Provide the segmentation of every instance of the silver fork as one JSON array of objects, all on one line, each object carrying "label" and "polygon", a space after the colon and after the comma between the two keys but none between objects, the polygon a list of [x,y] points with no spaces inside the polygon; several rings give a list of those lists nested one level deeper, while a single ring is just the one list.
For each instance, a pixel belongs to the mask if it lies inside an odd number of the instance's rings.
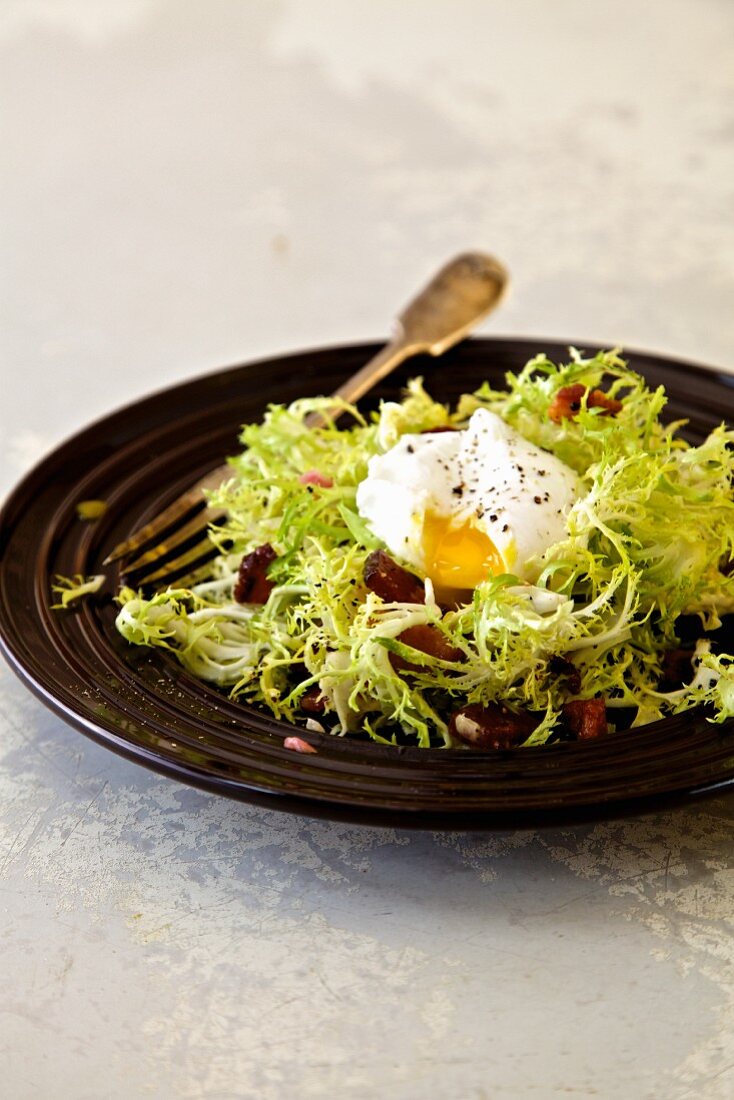
[{"label": "silver fork", "polygon": [[[503,265],[493,257],[479,252],[468,252],[458,256],[445,265],[399,315],[392,340],[363,367],[339,387],[332,396],[350,403],[355,402],[403,361],[417,354],[441,355],[460,340],[500,302],[508,283],[508,275]],[[105,560],[105,564],[123,560],[122,572],[130,585],[161,586],[167,581],[190,584],[206,577],[217,551],[207,533],[211,526],[221,524],[226,518],[226,511],[206,505],[205,491],[217,488],[231,475],[231,468],[225,464],[211,471],[154,518],[114,548]],[[315,412],[305,419],[310,428],[322,426],[326,419]],[[337,418],[341,409],[335,408],[331,416]]]}]

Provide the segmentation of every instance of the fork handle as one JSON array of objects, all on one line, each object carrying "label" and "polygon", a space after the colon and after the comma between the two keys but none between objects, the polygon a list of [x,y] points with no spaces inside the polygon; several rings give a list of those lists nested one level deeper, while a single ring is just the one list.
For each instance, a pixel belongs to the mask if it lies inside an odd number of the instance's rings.
[{"label": "fork handle", "polygon": [[[361,368],[334,391],[332,396],[351,403],[356,402],[378,382],[406,359],[426,349],[424,345],[407,340],[401,326],[398,326],[398,330],[392,340],[386,345]],[[228,477],[232,476],[231,466],[225,464],[208,473],[193,485],[189,491],[193,499],[200,498],[201,490],[215,490]],[[327,422],[323,414],[314,411],[305,417],[305,423],[310,429],[324,426]],[[342,409],[338,407],[329,411],[334,420],[341,413]]]},{"label": "fork handle", "polygon": [[386,345],[360,369],[335,390],[333,396],[354,404],[377,383],[402,362],[425,348],[407,340],[401,328],[393,339]]},{"label": "fork handle", "polygon": [[[427,346],[407,339],[401,325],[393,339],[387,344],[361,368],[335,390],[332,396],[350,403],[355,403],[402,362],[414,355],[427,350]],[[310,412],[305,419],[306,425],[310,428],[322,427],[328,422],[327,418],[336,419],[342,411],[338,406],[326,413]]]},{"label": "fork handle", "polygon": [[[372,359],[336,390],[334,396],[354,403],[395,367],[409,357],[424,352],[439,356],[459,341],[502,300],[508,281],[508,274],[503,265],[491,255],[479,252],[467,252],[455,257],[441,268],[399,315],[393,339]],[[323,426],[326,421],[323,414],[312,413],[305,420],[309,427]],[[328,419],[337,419],[339,408],[327,412]]]}]

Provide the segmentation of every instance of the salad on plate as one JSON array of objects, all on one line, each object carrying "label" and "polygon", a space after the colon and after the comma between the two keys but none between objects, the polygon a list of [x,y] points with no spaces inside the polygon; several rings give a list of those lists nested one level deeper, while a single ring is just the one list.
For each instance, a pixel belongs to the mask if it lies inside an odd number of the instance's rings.
[{"label": "salad on plate", "polygon": [[[336,425],[333,397],[270,406],[262,422],[242,429],[243,453],[231,460],[231,477],[211,496],[229,518],[210,532],[218,551],[207,580],[152,593],[121,589],[116,627],[131,644],[166,648],[192,673],[304,730],[365,737],[382,743],[494,749],[600,737],[704,704],[716,722],[734,714],[734,647],[727,641],[726,616],[734,611],[734,431],[722,424],[696,447],[682,437],[683,422],[664,422],[665,391],[650,389],[615,350],[586,358],[572,348],[567,364],[555,364],[540,354],[497,390],[486,383],[450,408],[432,399],[417,378],[401,402],[385,402],[369,419],[346,404]],[[303,418],[314,410],[326,417],[325,427],[307,428]]]}]

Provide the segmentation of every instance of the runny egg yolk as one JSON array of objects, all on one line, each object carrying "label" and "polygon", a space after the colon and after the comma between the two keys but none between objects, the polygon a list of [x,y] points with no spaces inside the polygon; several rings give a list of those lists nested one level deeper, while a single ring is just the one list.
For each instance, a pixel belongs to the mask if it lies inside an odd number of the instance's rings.
[{"label": "runny egg yolk", "polygon": [[492,575],[499,575],[506,571],[505,564],[494,543],[487,535],[468,520],[458,521],[453,517],[427,512],[424,519],[422,538],[423,550],[426,572],[437,587],[451,589],[472,589]]}]

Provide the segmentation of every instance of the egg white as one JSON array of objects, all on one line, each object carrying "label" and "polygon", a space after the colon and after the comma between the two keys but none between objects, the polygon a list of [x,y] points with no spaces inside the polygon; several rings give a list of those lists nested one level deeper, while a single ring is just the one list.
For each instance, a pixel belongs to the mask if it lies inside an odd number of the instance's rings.
[{"label": "egg white", "polygon": [[[483,577],[507,571],[528,582],[536,581],[540,568],[537,558],[567,534],[566,517],[580,490],[577,474],[553,455],[532,445],[490,410],[477,409],[464,431],[404,435],[392,449],[370,460],[367,478],[357,487],[357,509],[371,529],[396,557],[410,564],[432,579],[437,589],[474,587]],[[451,568],[437,565],[435,549],[436,530],[452,544],[447,553],[457,559]],[[481,548],[487,544],[492,551],[480,567]],[[463,551],[474,564],[462,565]],[[451,579],[455,567],[456,583]]]}]

